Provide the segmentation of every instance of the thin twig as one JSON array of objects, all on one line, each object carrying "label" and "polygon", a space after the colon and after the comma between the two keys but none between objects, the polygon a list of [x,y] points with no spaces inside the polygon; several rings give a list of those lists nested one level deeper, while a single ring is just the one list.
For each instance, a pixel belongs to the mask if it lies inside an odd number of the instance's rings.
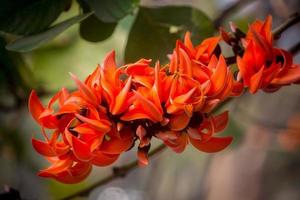
[{"label": "thin twig", "polygon": [[[112,169],[112,173],[107,176],[99,181],[86,188],[68,196],[60,200],[69,200],[74,198],[77,197],[87,196],[92,190],[109,182],[118,178],[126,176],[130,171],[138,166],[138,161],[136,160],[124,165],[119,167],[115,167]],[[160,145],[154,149],[149,153],[149,157],[151,157],[162,151],[166,148],[166,145],[162,144]]]},{"label": "thin twig", "polygon": [[300,48],[300,42],[299,42],[293,46],[289,49],[289,52],[294,55],[295,55],[299,52]]},{"label": "thin twig", "polygon": [[284,23],[280,25],[276,28],[273,31],[274,38],[277,39],[281,36],[282,33],[290,27],[298,23],[299,21],[300,23],[300,17],[299,13],[295,13],[291,15]]},{"label": "thin twig", "polygon": [[221,12],[222,13],[218,16],[216,18],[213,22],[213,23],[216,28],[220,28],[218,27],[221,26],[223,22],[227,17],[233,13],[235,12],[232,12],[240,7],[242,7],[251,2],[255,2],[254,1],[248,0],[238,0],[238,1],[234,3]]}]

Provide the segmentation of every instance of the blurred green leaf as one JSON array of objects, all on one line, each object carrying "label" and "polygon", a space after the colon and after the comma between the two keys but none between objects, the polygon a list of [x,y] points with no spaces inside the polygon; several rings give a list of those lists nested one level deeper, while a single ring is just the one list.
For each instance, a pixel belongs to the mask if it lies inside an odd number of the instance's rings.
[{"label": "blurred green leaf", "polygon": [[214,28],[212,22],[204,13],[197,9],[185,6],[164,6],[166,7],[154,8],[149,8],[141,7],[131,30],[129,34],[128,40],[125,52],[125,62],[134,62],[142,57],[156,60],[158,59],[163,62],[166,61],[166,55],[174,48],[176,40],[183,37],[184,33],[188,31],[192,32],[192,39],[199,42],[199,40],[212,35],[214,32]]},{"label": "blurred green leaf", "polygon": [[6,147],[11,148],[17,159],[20,161],[24,160],[24,158],[26,154],[26,149],[24,143],[25,142],[22,137],[22,136],[18,130],[11,127],[7,127],[1,126],[0,129],[0,153],[2,153],[2,149]]},{"label": "blurred green leaf", "polygon": [[93,13],[88,13],[86,14],[85,14],[73,17],[54,26],[47,30],[47,31],[37,34],[21,38],[7,45],[6,48],[9,50],[21,52],[25,52],[30,51],[37,48],[43,44],[47,43],[61,33],[74,24],[79,22],[83,20],[92,14]]},{"label": "blurred green leaf", "polygon": [[121,19],[127,15],[133,12],[134,9],[138,6],[139,2],[139,0],[86,0],[87,4],[89,5],[91,10],[94,11],[97,18],[104,22],[106,22],[110,23],[119,21]]},{"label": "blurred green leaf", "polygon": [[[47,182],[48,184],[49,192],[50,190],[53,199],[62,199],[67,196],[83,189],[87,187],[89,182],[85,181],[75,184],[63,184],[58,182],[54,180],[52,180]],[[75,198],[79,200],[81,198]]]},{"label": "blurred green leaf", "polygon": [[84,39],[91,42],[97,42],[102,41],[106,39],[113,34],[115,28],[117,24],[118,23],[105,23],[99,20],[95,15],[92,15],[89,17],[80,24],[80,36]]},{"label": "blurred green leaf", "polygon": [[[100,20],[94,14],[90,16],[85,20],[80,23],[80,36],[84,39],[91,42],[97,42],[102,41],[108,38],[113,33],[117,23],[106,23]],[[91,12],[91,8],[86,0],[77,0],[77,1],[81,7],[84,13]]]},{"label": "blurred green leaf", "polygon": [[27,93],[30,89],[35,83],[35,80],[31,71],[25,63],[22,56],[18,53],[13,52],[9,52],[5,49],[6,43],[6,42],[1,36],[0,39],[0,61],[1,65],[0,84],[10,91],[20,95],[23,93]]},{"label": "blurred green leaf", "polygon": [[5,0],[1,1],[0,16],[0,30],[10,33],[20,35],[28,35],[40,32],[46,29],[56,19],[64,9],[70,2],[69,0],[26,0],[28,1],[20,0]]},{"label": "blurred green leaf", "polygon": [[231,145],[230,143],[230,147],[234,148],[238,147],[241,142],[243,137],[243,133],[244,131],[242,127],[238,124],[237,120],[232,117],[230,117],[229,120],[229,122],[225,130],[223,131],[222,136],[231,136],[233,137],[233,141]]}]

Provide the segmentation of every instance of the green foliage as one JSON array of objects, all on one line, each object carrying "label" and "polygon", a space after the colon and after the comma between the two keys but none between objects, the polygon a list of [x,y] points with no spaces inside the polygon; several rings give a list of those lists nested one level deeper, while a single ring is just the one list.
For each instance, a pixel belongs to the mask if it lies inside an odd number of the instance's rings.
[{"label": "green foliage", "polygon": [[[97,42],[105,40],[111,36],[120,20],[129,14],[134,13],[134,10],[138,8],[139,0],[77,0],[83,14],[61,22],[53,26],[52,24],[63,11],[68,9],[72,2],[71,0],[29,0],[25,1],[17,0],[5,0],[0,9],[0,30],[15,35],[24,35],[24,37],[19,38],[7,45],[7,49],[12,51],[23,52],[31,51],[48,42],[74,24],[80,22],[79,32],[81,37],[86,40],[92,42]],[[181,38],[186,31],[192,31],[193,40],[199,40],[212,34],[214,30],[211,20],[205,14],[199,10],[191,7],[183,6],[167,6],[163,7],[153,8],[140,7],[135,21],[129,35],[125,57],[126,62],[131,62],[136,60],[141,57],[151,58],[155,60],[159,58],[162,62],[166,60],[166,56],[174,46],[176,39]]]},{"label": "green foliage", "polygon": [[181,6],[165,6],[167,7],[153,8],[140,7],[140,8],[137,16],[129,35],[125,53],[125,62],[133,62],[142,57],[149,58],[156,60],[165,61],[167,57],[166,54],[171,52],[177,39],[182,38],[184,33],[187,31],[191,31],[193,40],[199,40],[204,38],[213,34],[214,30],[211,20],[202,12],[199,10],[191,7]]},{"label": "green foliage", "polygon": [[237,120],[232,117],[230,117],[229,122],[226,128],[223,132],[222,135],[231,136],[234,138],[232,144],[229,146],[233,148],[238,147],[241,142],[243,138],[243,134],[244,132],[243,128],[239,125]]},{"label": "green foliage", "polygon": [[[27,93],[33,85],[34,81],[31,72],[25,64],[21,55],[16,53],[6,51],[5,47],[6,43],[4,39],[0,37],[0,61],[1,65],[0,82],[0,86],[5,86],[9,88],[10,92],[16,93],[15,95],[22,93]],[[27,77],[31,77],[28,80]]]},{"label": "green foliage", "polygon": [[2,153],[4,148],[9,148],[12,150],[18,161],[24,161],[25,156],[23,155],[26,155],[24,142],[17,129],[15,129],[11,127],[5,127],[1,126],[0,129],[0,152]]},{"label": "green foliage", "polygon": [[0,30],[10,33],[20,35],[28,35],[37,33],[45,30],[54,22],[64,9],[69,2],[71,1],[67,0],[30,0],[26,1],[22,0],[5,0],[1,2],[0,15]]},{"label": "green foliage", "polygon": [[52,180],[48,182],[49,191],[51,192],[51,195],[53,199],[61,199],[77,191],[81,190],[86,187],[88,186],[87,181],[76,184],[71,184],[71,185],[59,183],[59,182]]},{"label": "green foliage", "polygon": [[60,23],[41,33],[21,38],[7,45],[6,48],[9,50],[17,51],[22,52],[30,51],[46,43],[54,38],[59,34],[61,33],[74,24],[79,22],[83,20],[90,15],[92,14],[90,13],[86,13],[88,14],[83,14],[72,18]]},{"label": "green foliage", "polygon": [[[110,23],[104,22],[100,19],[94,14],[90,16],[85,20],[81,22],[79,32],[80,30],[80,36],[84,39],[91,42],[99,42],[104,40],[111,36],[114,31],[117,24],[116,22],[112,22]],[[85,0],[78,0],[79,5],[80,5],[83,10],[84,14],[85,13],[91,12],[91,9]]]},{"label": "green foliage", "polygon": [[111,36],[114,31],[117,24],[118,23],[105,23],[101,21],[94,15],[93,15],[89,17],[80,24],[80,36],[84,39],[91,42],[99,42],[104,40]]},{"label": "green foliage", "polygon": [[99,20],[110,23],[119,21],[121,19],[127,15],[133,13],[133,10],[138,6],[139,0],[86,0],[87,4],[90,6],[91,10],[95,12],[95,14]]}]

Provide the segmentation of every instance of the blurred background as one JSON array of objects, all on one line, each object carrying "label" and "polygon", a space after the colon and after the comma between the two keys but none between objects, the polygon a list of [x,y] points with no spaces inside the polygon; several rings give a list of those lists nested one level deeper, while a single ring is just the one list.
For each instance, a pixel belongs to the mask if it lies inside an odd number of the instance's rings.
[{"label": "blurred background", "polygon": [[[241,199],[258,200],[296,200],[300,199],[300,91],[299,85],[284,87],[274,94],[266,94],[260,91],[256,96],[246,95],[233,101],[226,109],[230,110],[230,123],[224,134],[233,135],[235,140],[230,147],[216,154],[209,154],[203,153],[190,146],[182,154],[177,154],[168,149],[152,158],[148,167],[131,171],[126,177],[118,179],[96,189],[87,198],[93,200],[135,200],[166,199],[179,200],[186,199],[197,200],[201,199],[212,200],[218,199],[229,200]],[[9,186],[19,191],[22,199],[58,199],[86,187],[110,173],[110,168],[95,167],[87,180],[79,184],[66,185],[36,176],[37,171],[46,166],[46,161],[34,151],[31,145],[31,136],[39,134],[40,130],[28,113],[27,104],[28,94],[32,88],[36,89],[45,103],[60,87],[74,88],[68,72],[76,74],[80,79],[84,79],[103,59],[106,53],[114,49],[116,52],[118,65],[124,64],[124,60],[131,62],[129,42],[135,36],[131,34],[137,14],[133,13],[119,20],[117,25],[112,29],[110,37],[95,42],[87,41],[79,31],[79,24],[75,24],[49,42],[27,52],[8,51],[5,47],[11,36],[1,33],[0,42],[0,161],[0,191],[3,192],[5,186]],[[228,22],[233,21],[243,30],[256,18],[264,19],[270,13],[273,17],[273,27],[279,25],[292,14],[300,11],[300,0],[254,0],[250,1],[224,0],[141,0],[140,5],[151,7],[158,7],[166,5],[188,5],[200,10],[215,22],[216,26],[223,25],[228,29]],[[299,42],[300,23],[286,30],[277,42],[277,46],[288,49]],[[71,1],[69,11],[61,13],[55,23],[62,21],[78,13],[79,6],[77,1]],[[131,150],[121,157],[114,165],[118,166],[135,159],[135,151]],[[166,55],[165,49],[158,44],[156,50],[161,57]],[[220,14],[232,5],[236,5],[225,17]],[[300,54],[294,54],[295,62],[300,64]],[[151,37],[152,32],[148,32],[144,37]],[[147,45],[147,41],[140,41],[142,45]],[[140,54],[150,55],[142,50]]]}]

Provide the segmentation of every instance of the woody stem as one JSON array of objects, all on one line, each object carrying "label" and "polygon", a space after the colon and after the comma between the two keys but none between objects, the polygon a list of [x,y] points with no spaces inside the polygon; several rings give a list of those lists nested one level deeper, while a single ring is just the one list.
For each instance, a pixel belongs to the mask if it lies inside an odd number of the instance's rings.
[{"label": "woody stem", "polygon": [[285,30],[294,25],[298,23],[299,21],[300,23],[300,15],[299,13],[295,13],[291,15],[284,23],[280,25],[276,28],[273,30],[273,34],[275,39],[278,39]]},{"label": "woody stem", "polygon": [[234,13],[234,11],[241,7],[243,7],[249,3],[253,2],[254,1],[246,0],[239,0],[229,6],[220,13],[213,22],[213,23],[215,27],[215,28],[219,28],[220,24],[221,26],[224,20],[225,19],[233,13]]}]

